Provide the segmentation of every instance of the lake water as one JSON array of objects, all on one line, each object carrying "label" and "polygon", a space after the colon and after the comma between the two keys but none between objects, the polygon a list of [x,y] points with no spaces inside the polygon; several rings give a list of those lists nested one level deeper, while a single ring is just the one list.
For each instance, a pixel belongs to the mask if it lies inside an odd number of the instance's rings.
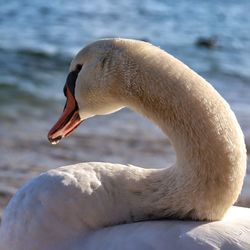
[{"label": "lake water", "polygon": [[[0,206],[4,206],[5,202],[20,185],[32,176],[53,167],[84,161],[103,161],[127,163],[148,167],[163,167],[174,161],[175,156],[167,140],[160,130],[140,116],[126,109],[106,117],[96,117],[82,125],[73,135],[56,146],[49,145],[46,136],[48,131],[61,113],[65,101],[62,90],[70,61],[75,53],[81,48],[92,41],[106,37],[121,37],[147,40],[179,58],[209,81],[231,105],[244,131],[248,148],[250,147],[250,1],[223,1],[208,0],[202,1],[165,1],[157,0],[135,1],[94,0],[90,1],[77,0],[73,1],[11,0],[13,1],[0,1],[0,164]],[[200,37],[217,37],[217,46],[213,49],[197,47],[194,42]]]}]

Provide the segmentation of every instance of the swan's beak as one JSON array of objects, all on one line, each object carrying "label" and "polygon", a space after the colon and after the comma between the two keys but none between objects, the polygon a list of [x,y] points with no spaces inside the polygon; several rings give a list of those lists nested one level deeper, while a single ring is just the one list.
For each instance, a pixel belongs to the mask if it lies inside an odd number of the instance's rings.
[{"label": "swan's beak", "polygon": [[75,128],[76,129],[79,126],[82,121],[79,115],[79,110],[78,105],[68,85],[66,83],[65,90],[67,99],[65,107],[63,112],[61,116],[54,126],[51,129],[48,134],[48,139],[52,144],[56,144],[63,138],[71,134]]}]

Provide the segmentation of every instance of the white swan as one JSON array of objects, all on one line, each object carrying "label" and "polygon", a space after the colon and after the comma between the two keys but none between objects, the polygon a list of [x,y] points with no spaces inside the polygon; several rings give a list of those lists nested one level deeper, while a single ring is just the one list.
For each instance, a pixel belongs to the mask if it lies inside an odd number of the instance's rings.
[{"label": "white swan", "polygon": [[51,170],[33,179],[17,192],[8,205],[5,211],[0,232],[0,250],[83,249],[171,249],[175,247],[181,249],[216,249],[250,249],[250,209],[232,207],[227,218],[221,221],[208,223],[181,221],[142,222],[93,231],[104,227],[145,220],[171,218],[214,221],[222,219],[227,210],[236,200],[241,190],[246,168],[246,150],[242,132],[234,115],[229,106],[210,84],[182,63],[162,50],[144,42],[122,39],[109,39],[95,42],[79,52],[70,65],[70,72],[64,89],[67,102],[62,116],[49,133],[50,142],[55,142],[68,135],[84,120],[95,115],[101,115],[113,112],[125,106],[141,113],[156,123],[168,136],[176,152],[177,161],[175,165],[169,168],[159,170],[104,163],[83,163]]}]

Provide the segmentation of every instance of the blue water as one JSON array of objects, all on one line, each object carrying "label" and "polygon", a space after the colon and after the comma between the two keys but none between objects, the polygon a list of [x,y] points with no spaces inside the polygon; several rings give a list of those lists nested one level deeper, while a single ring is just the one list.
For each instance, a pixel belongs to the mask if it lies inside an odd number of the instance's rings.
[{"label": "blue water", "polygon": [[[12,0],[8,2],[0,0],[0,78],[1,104],[7,104],[14,97],[18,96],[16,102],[20,105],[26,105],[38,98],[44,100],[59,99],[63,96],[58,91],[63,84],[69,62],[74,54],[86,44],[104,37],[123,37],[147,40],[161,47],[180,59],[213,83],[223,95],[231,101],[235,103],[235,95],[229,92],[243,91],[236,99],[242,103],[248,103],[250,99],[246,92],[249,92],[250,78],[250,1],[217,1],[213,0],[199,1],[165,1],[155,0],[139,1],[125,0],[121,1],[103,0],[84,1],[78,0],[73,2],[60,0],[50,1]],[[216,36],[218,40],[218,46],[213,50],[199,48],[194,45],[197,38]],[[4,112],[1,108],[0,113]],[[36,104],[39,106],[39,100]]]},{"label": "blue water", "polygon": [[[173,152],[169,150],[162,134],[145,120],[126,110],[107,118],[96,118],[87,122],[70,138],[53,148],[47,143],[46,133],[58,117],[63,106],[64,98],[62,90],[70,61],[75,53],[81,48],[92,41],[106,37],[122,37],[146,40],[164,49],[183,61],[213,84],[221,94],[230,103],[238,118],[245,134],[250,139],[250,1],[246,0],[202,0],[182,0],[178,1],[150,0],[139,1],[125,0],[94,0],[90,1],[78,0],[73,1],[59,0],[48,1],[40,0],[14,0],[8,1],[0,0],[0,153],[0,167],[9,173],[9,168],[16,172],[20,169],[34,169],[38,172],[58,165],[87,160],[96,160],[122,162],[152,166],[152,162],[165,167],[165,153],[172,159]],[[217,37],[217,46],[212,49],[197,47],[195,43],[199,37]]]}]

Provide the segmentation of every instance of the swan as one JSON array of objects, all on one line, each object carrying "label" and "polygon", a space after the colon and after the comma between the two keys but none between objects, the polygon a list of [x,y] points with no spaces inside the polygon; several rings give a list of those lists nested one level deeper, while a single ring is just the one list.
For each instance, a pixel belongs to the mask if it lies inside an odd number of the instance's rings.
[{"label": "swan", "polygon": [[48,137],[51,143],[57,143],[63,138],[71,134],[76,127],[90,117],[112,113],[125,107],[140,113],[158,125],[167,135],[176,152],[176,164],[164,169],[144,169],[136,166],[94,162],[77,164],[53,169],[32,179],[19,190],[11,200],[5,210],[0,231],[0,250],[22,250],[111,249],[202,249],[250,249],[250,212],[248,208],[232,207],[241,190],[246,169],[246,150],[243,134],[234,114],[227,103],[208,82],[180,61],[157,47],[145,42],[127,39],[105,39],[94,42],[82,49],[71,62],[64,90],[67,101],[62,115],[49,132]]}]

